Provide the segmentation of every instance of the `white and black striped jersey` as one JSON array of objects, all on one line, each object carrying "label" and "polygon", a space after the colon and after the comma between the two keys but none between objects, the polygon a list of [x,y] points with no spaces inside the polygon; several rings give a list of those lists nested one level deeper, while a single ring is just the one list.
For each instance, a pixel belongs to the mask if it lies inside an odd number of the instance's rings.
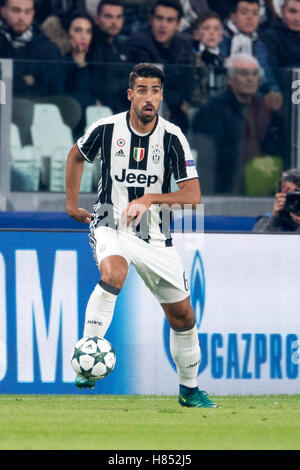
[{"label": "white and black striped jersey", "polygon": [[[153,130],[145,135],[139,135],[131,128],[128,111],[119,114],[98,120],[87,130],[86,134],[77,141],[77,146],[84,159],[91,163],[96,161],[100,166],[100,174],[98,190],[98,200],[94,207],[93,221],[91,225],[95,228],[99,225],[111,225],[112,219],[109,215],[113,214],[114,228],[121,230],[121,217],[129,202],[148,193],[169,193],[172,173],[177,183],[198,177],[195,165],[188,142],[179,127],[158,116]],[[170,234],[166,232],[162,219],[161,207],[157,205],[152,205],[145,215],[146,221],[142,219],[140,226],[136,227],[132,226],[129,231],[134,233],[149,243],[163,242],[167,246],[172,244]]]}]

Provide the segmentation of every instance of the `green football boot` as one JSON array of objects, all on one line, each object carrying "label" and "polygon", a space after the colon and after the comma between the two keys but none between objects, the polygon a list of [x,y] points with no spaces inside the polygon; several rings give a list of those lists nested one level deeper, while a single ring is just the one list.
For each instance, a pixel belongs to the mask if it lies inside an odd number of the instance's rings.
[{"label": "green football boot", "polygon": [[85,389],[89,388],[90,389],[94,389],[95,387],[95,380],[90,380],[81,376],[78,374],[77,373],[75,380],[75,384],[77,388],[81,389]]},{"label": "green football boot", "polygon": [[198,387],[194,388],[189,388],[180,384],[180,389],[178,401],[179,401],[180,405],[188,407],[211,408],[216,408],[217,406],[213,401],[209,399],[206,392],[198,389]]}]

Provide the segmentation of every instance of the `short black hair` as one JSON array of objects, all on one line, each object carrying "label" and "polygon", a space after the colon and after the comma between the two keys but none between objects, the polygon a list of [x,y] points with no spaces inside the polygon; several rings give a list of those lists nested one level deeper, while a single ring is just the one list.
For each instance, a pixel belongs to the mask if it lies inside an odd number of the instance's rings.
[{"label": "short black hair", "polygon": [[92,17],[89,14],[85,13],[80,14],[82,13],[76,12],[78,13],[75,13],[71,16],[70,16],[66,22],[65,27],[67,31],[68,31],[72,24],[74,20],[79,19],[85,19],[90,22],[90,23],[92,27],[92,31],[94,34],[95,24]]},{"label": "short black hair", "polygon": [[161,87],[163,87],[164,81],[164,75],[162,71],[156,66],[154,64],[148,63],[140,63],[135,65],[132,71],[129,76],[129,89],[133,89],[135,82],[136,78],[142,77],[145,78],[157,78],[159,79],[161,83]]},{"label": "short black hair", "polygon": [[244,2],[253,4],[257,4],[259,7],[259,0],[234,0],[231,2],[230,11],[231,13],[235,13],[237,11],[239,3]]},{"label": "short black hair", "polygon": [[98,5],[97,8],[97,15],[101,14],[102,10],[105,5],[118,6],[122,7],[124,11],[124,2],[121,0],[101,0]]},{"label": "short black hair", "polygon": [[222,25],[223,25],[221,16],[217,13],[212,11],[206,11],[199,15],[197,19],[194,21],[193,25],[193,29],[194,29],[198,28],[201,24],[210,19],[215,19],[219,20]]},{"label": "short black hair", "polygon": [[182,19],[183,14],[183,10],[179,0],[154,0],[151,4],[149,8],[149,13],[151,17],[155,14],[155,10],[158,6],[162,6],[175,9],[178,13],[178,20]]}]

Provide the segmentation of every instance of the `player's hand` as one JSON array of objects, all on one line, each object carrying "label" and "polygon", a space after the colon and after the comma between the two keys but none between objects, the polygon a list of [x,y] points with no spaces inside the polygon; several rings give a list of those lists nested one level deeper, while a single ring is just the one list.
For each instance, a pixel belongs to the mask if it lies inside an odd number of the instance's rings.
[{"label": "player's hand", "polygon": [[280,212],[284,207],[286,199],[286,194],[284,193],[276,193],[273,208],[273,215],[274,217],[278,217]]},{"label": "player's hand", "polygon": [[122,215],[122,225],[126,225],[128,227],[134,220],[134,225],[136,226],[139,224],[144,213],[147,211],[151,204],[151,195],[149,194],[130,202],[125,210]]},{"label": "player's hand", "polygon": [[292,213],[289,213],[293,221],[298,225],[300,225],[300,213],[296,214]]},{"label": "player's hand", "polygon": [[92,218],[92,214],[91,214],[87,211],[85,209],[79,208],[67,208],[66,211],[70,217],[81,223],[85,223],[89,224],[91,222]]}]

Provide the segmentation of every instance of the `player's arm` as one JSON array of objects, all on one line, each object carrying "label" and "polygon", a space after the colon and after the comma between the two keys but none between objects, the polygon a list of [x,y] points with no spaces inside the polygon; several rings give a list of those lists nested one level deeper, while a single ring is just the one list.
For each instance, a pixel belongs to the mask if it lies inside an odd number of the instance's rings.
[{"label": "player's arm", "polygon": [[130,202],[123,214],[122,220],[128,227],[135,218],[135,225],[139,223],[144,212],[146,212],[152,204],[167,205],[170,207],[174,205],[178,205],[183,208],[186,205],[191,205],[194,209],[198,203],[200,205],[201,197],[201,191],[198,177],[192,179],[186,180],[178,183],[178,190],[170,193],[156,194],[147,194],[137,199]]},{"label": "player's arm", "polygon": [[165,204],[170,206],[175,205],[180,205],[183,209],[184,205],[192,205],[194,209],[198,203],[200,205],[201,197],[201,193],[200,186],[198,177],[193,179],[187,180],[178,183],[178,190],[174,192],[162,194],[146,194],[144,197],[149,200],[150,205],[155,204]]},{"label": "player's arm", "polygon": [[69,216],[82,223],[90,223],[91,219],[91,214],[84,209],[78,207],[78,203],[81,180],[84,167],[84,159],[79,150],[76,144],[71,148],[67,158],[66,169],[66,211]]}]

